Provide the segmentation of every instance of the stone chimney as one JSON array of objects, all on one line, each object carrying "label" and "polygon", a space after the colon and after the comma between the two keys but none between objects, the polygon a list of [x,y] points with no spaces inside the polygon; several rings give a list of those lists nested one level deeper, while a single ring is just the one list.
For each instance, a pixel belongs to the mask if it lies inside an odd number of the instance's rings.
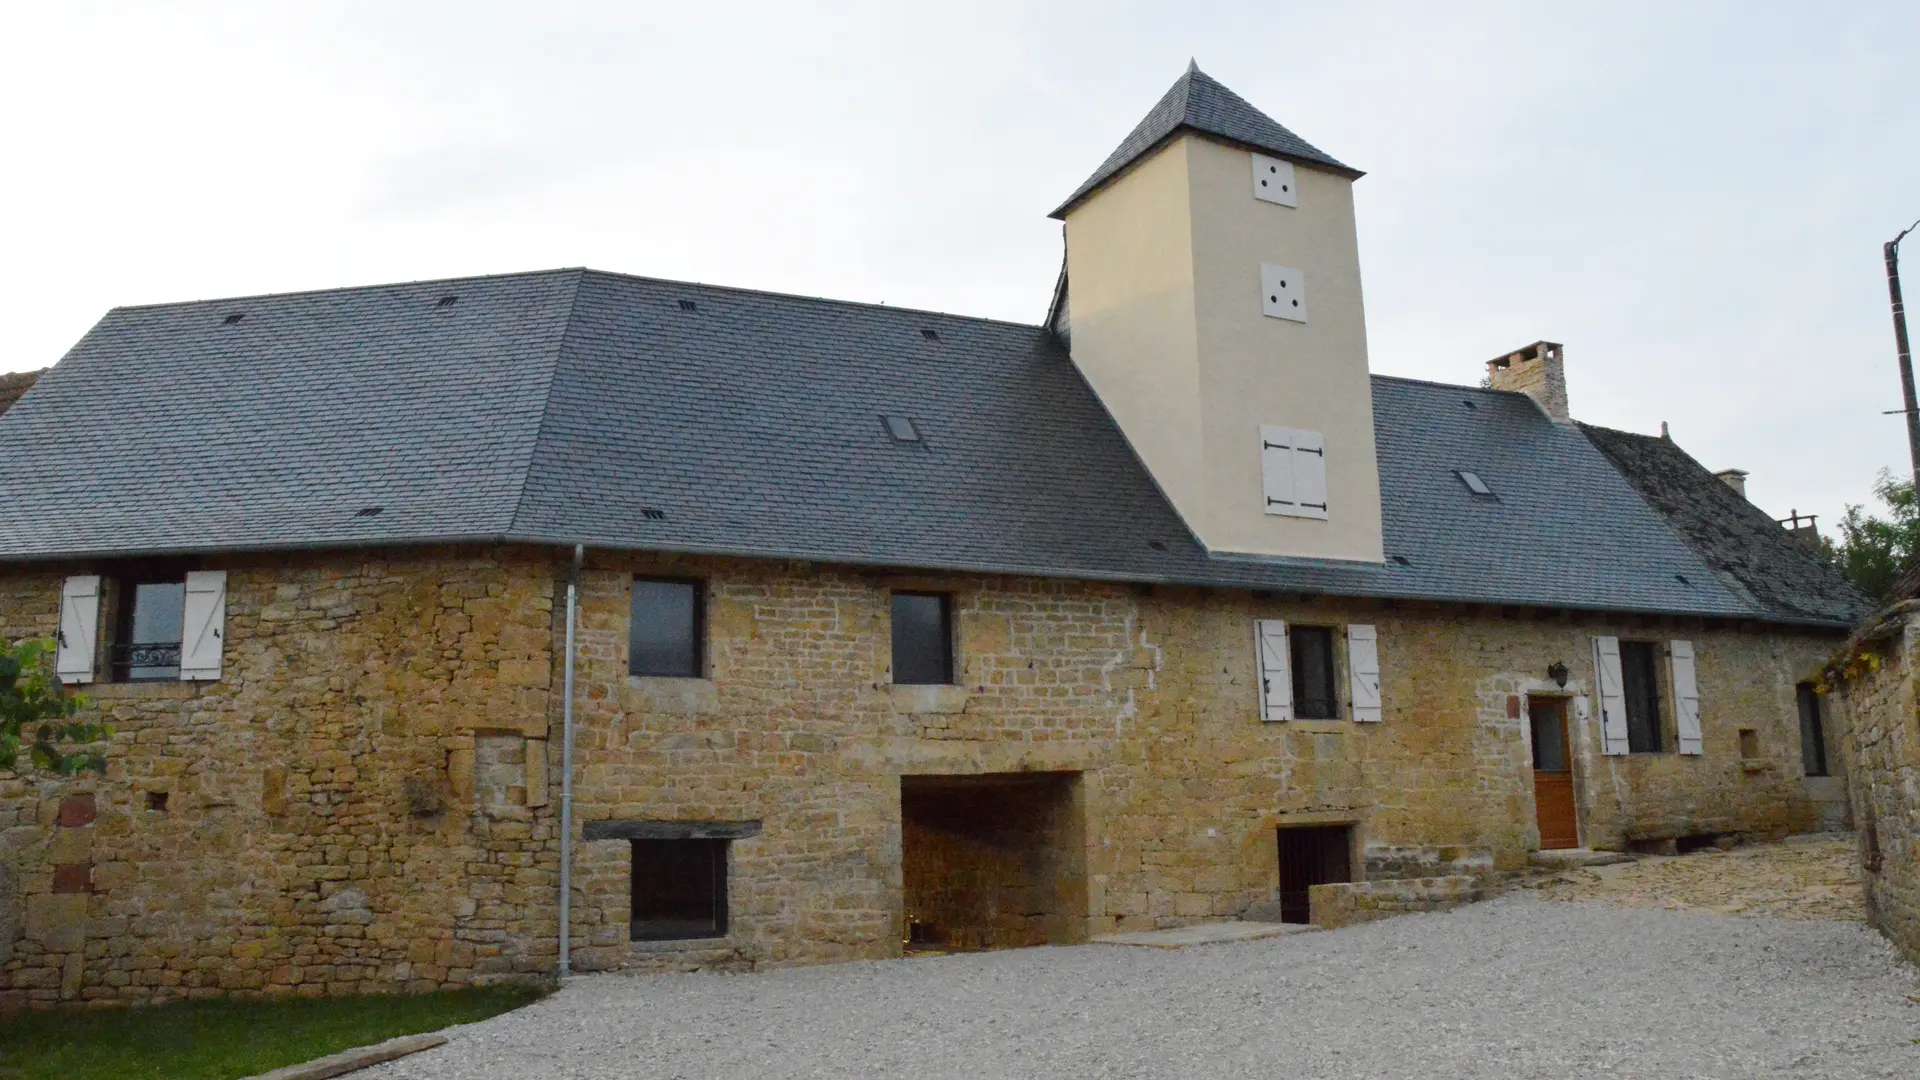
[{"label": "stone chimney", "polygon": [[1726,469],[1714,473],[1715,477],[1739,494],[1743,499],[1747,497],[1746,488],[1746,479],[1749,472],[1738,469]]},{"label": "stone chimney", "polygon": [[1492,389],[1523,392],[1533,398],[1554,421],[1571,423],[1564,373],[1563,346],[1558,343],[1539,341],[1488,362],[1489,385]]},{"label": "stone chimney", "polygon": [[1815,515],[1800,515],[1796,509],[1790,511],[1789,519],[1780,519],[1779,523],[1795,541],[1799,542],[1816,552],[1821,548],[1821,538],[1818,532]]}]

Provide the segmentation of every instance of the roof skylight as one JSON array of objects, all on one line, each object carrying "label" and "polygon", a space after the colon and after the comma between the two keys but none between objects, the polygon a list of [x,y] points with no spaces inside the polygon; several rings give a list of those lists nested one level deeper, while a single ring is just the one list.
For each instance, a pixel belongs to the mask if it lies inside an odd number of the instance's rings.
[{"label": "roof skylight", "polygon": [[916,426],[910,418],[902,415],[884,415],[882,419],[889,434],[897,442],[920,442],[921,438]]},{"label": "roof skylight", "polygon": [[1457,475],[1470,492],[1476,495],[1485,496],[1490,496],[1494,494],[1490,487],[1474,472],[1463,470],[1456,470]]}]

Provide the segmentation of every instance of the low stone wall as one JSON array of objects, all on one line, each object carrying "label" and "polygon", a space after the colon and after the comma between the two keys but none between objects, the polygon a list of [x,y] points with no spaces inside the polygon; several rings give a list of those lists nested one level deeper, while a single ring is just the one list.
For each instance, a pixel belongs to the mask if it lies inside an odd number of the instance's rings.
[{"label": "low stone wall", "polygon": [[1416,912],[1442,911],[1486,899],[1495,891],[1485,878],[1465,874],[1434,877],[1316,885],[1309,890],[1312,924],[1325,929],[1335,929],[1355,923],[1378,920]]}]

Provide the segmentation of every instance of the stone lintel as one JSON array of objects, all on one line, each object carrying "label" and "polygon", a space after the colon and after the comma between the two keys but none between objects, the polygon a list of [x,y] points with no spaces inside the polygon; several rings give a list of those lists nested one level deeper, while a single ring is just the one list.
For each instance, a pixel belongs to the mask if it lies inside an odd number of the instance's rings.
[{"label": "stone lintel", "polygon": [[686,839],[743,839],[758,835],[763,828],[760,820],[733,822],[683,822],[624,820],[597,820],[583,823],[582,839],[586,841],[653,839],[681,840]]}]

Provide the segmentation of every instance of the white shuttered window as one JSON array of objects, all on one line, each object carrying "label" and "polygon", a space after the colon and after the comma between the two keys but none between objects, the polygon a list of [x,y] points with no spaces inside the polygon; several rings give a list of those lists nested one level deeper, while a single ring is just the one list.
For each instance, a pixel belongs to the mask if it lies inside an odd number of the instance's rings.
[{"label": "white shuttered window", "polygon": [[1669,647],[1672,692],[1674,698],[1678,752],[1683,755],[1702,755],[1704,750],[1699,710],[1700,706],[1694,650],[1689,641],[1673,640]]},{"label": "white shuttered window", "polygon": [[1266,514],[1328,519],[1328,499],[1324,440],[1320,432],[1265,425],[1261,429],[1263,490]]},{"label": "white shuttered window", "polygon": [[93,683],[100,597],[100,578],[95,575],[68,577],[63,585],[56,655],[56,675],[64,684]]},{"label": "white shuttered window", "polygon": [[180,679],[184,681],[218,680],[221,675],[223,653],[226,571],[193,571],[186,574],[180,669]]},{"label": "white shuttered window", "polygon": [[1374,625],[1354,624],[1348,626],[1347,630],[1352,719],[1356,722],[1378,722],[1382,721],[1377,634]]},{"label": "white shuttered window", "polygon": [[1594,637],[1594,658],[1603,740],[1603,753],[1609,755],[1626,755],[1629,751],[1627,716],[1618,637]]},{"label": "white shuttered window", "polygon": [[1293,718],[1292,683],[1287,625],[1283,620],[1256,620],[1256,656],[1260,686],[1261,716],[1264,721],[1287,721]]}]

